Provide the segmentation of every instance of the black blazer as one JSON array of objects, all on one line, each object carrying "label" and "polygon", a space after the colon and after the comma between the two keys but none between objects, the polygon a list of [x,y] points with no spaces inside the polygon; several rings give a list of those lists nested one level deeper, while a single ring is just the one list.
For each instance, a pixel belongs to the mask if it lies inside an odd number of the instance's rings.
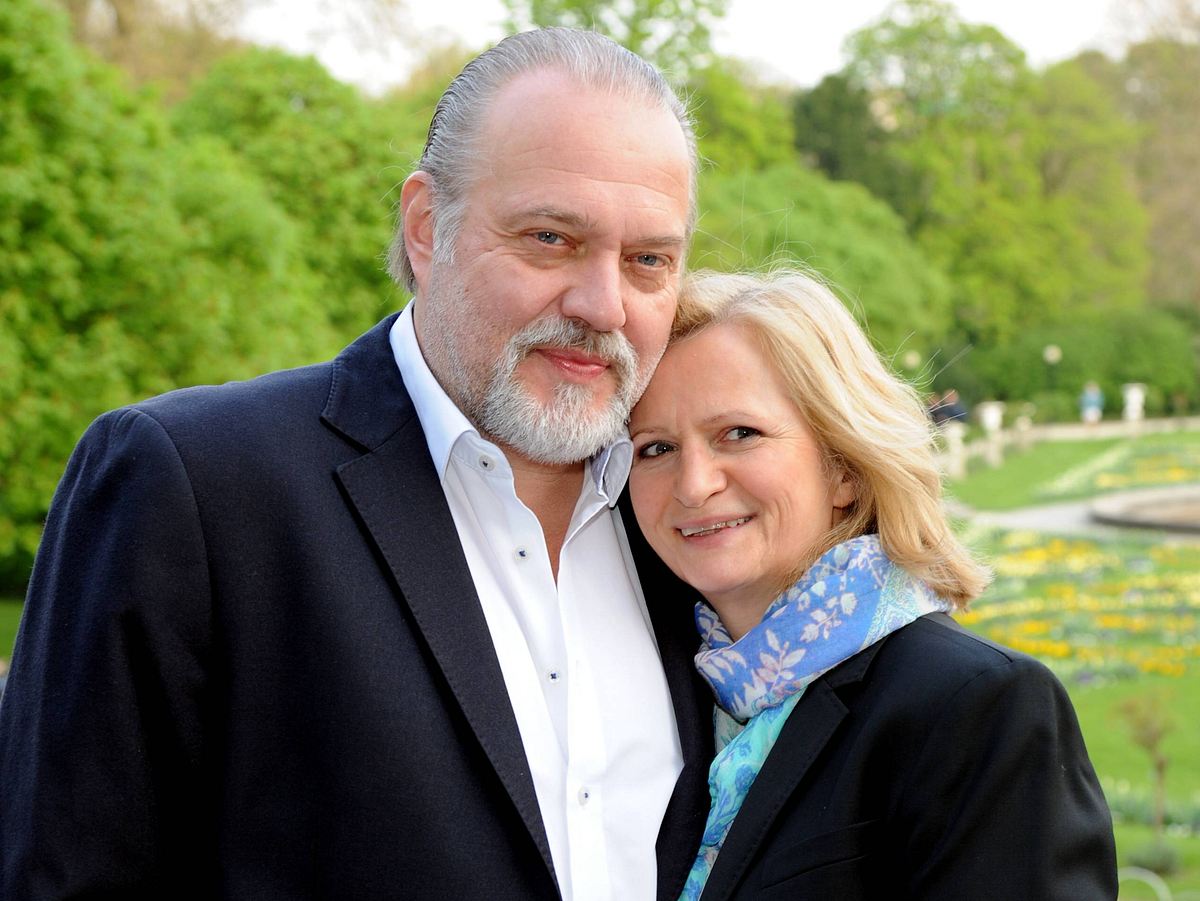
[{"label": "black blazer", "polygon": [[[390,318],[358,340],[333,362],[225,386],[182,390],[101,416],[81,440],[58,487],[40,547],[0,719],[0,896],[10,901],[57,898],[550,899],[559,896],[534,789],[494,649],[421,428],[387,344]],[[685,764],[658,841],[660,899],[675,899],[695,853],[707,809],[706,773],[711,754],[711,698],[691,666],[696,643],[690,604],[658,583],[664,570],[640,550],[643,582],[681,733]]]},{"label": "black blazer", "polygon": [[702,895],[702,901],[741,899],[803,901],[1095,901],[1118,896],[1112,822],[1064,688],[1042,664],[969,633],[942,613],[923,617],[846,661],[810,686],[789,717],[730,830]]}]

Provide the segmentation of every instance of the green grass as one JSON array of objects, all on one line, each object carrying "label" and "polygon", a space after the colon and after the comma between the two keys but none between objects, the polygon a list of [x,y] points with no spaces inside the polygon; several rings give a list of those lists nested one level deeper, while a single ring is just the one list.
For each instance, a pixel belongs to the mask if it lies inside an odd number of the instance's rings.
[{"label": "green grass", "polygon": [[1006,510],[1038,504],[1037,492],[1040,485],[1083,463],[1096,457],[1119,443],[1120,439],[1081,442],[1048,442],[1036,445],[1027,452],[1009,454],[1001,467],[974,469],[964,481],[952,483],[948,486],[949,492],[955,498],[977,509],[986,510]]},{"label": "green grass", "polygon": [[1200,669],[1192,667],[1182,678],[1150,674],[1097,686],[1070,685],[1069,690],[1081,724],[1090,757],[1098,774],[1105,780],[1125,781],[1135,788],[1149,790],[1152,783],[1148,754],[1131,741],[1128,726],[1117,708],[1128,698],[1153,694],[1162,698],[1175,726],[1163,739],[1163,752],[1169,761],[1167,777],[1168,796],[1183,798],[1200,796],[1200,731],[1195,724],[1196,711],[1200,711]]},{"label": "green grass", "polygon": [[[1197,449],[1200,444],[1200,432],[1175,432],[1150,435],[1135,439],[1103,439],[1088,441],[1044,442],[1025,452],[1010,452],[1001,466],[992,470],[978,460],[966,479],[948,486],[949,493],[964,503],[981,510],[1003,510],[1093,496],[1106,491],[1147,486],[1177,484],[1181,481],[1200,481]],[[1116,455],[1111,466],[1085,475],[1080,470],[1111,451]],[[1073,482],[1070,477],[1073,471],[1078,471],[1081,477]]]},{"label": "green grass", "polygon": [[23,604],[21,599],[13,597],[0,597],[0,660],[10,661],[15,640],[19,620]]},{"label": "green grass", "polygon": [[[1200,894],[1200,837],[1167,836],[1166,841],[1176,849],[1180,857],[1180,868],[1173,874],[1164,878],[1177,900],[1183,892]],[[1150,827],[1132,824],[1116,824],[1115,833],[1119,867],[1129,866],[1128,855],[1137,848],[1151,842],[1153,833]],[[1121,883],[1119,901],[1140,901],[1144,899],[1156,900],[1157,896],[1147,884],[1131,881]]]}]

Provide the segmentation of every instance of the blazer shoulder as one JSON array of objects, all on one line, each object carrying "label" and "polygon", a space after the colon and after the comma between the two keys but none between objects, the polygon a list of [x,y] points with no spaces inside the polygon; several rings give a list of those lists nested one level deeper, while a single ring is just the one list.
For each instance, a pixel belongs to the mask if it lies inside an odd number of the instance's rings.
[{"label": "blazer shoulder", "polygon": [[964,627],[947,614],[929,614],[898,630],[885,640],[872,664],[872,679],[884,674],[888,681],[916,681],[927,691],[939,686],[951,692],[983,675],[1003,682],[1014,680],[1058,683],[1057,678],[1045,664],[1028,655],[996,643]]},{"label": "blazer shoulder", "polygon": [[319,415],[330,389],[333,363],[325,362],[303,367],[268,373],[248,380],[180,388],[131,405],[129,409],[145,414],[160,423],[168,433],[193,429],[212,435],[234,428],[242,433],[260,423],[285,419],[289,415]]}]

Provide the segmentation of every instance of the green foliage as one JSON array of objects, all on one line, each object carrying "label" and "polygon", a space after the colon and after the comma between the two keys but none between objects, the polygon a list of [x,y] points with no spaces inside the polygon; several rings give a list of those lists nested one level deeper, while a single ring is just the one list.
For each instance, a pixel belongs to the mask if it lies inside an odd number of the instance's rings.
[{"label": "green foliage", "polygon": [[596,30],[658,65],[665,72],[682,83],[695,67],[703,67],[712,61],[711,29],[726,13],[729,0],[576,0],[503,0],[508,16],[505,26],[510,33],[534,27],[566,26]]},{"label": "green foliage", "polygon": [[227,143],[201,133],[186,141],[176,138],[159,106],[129,91],[112,71],[93,62],[69,43],[64,21],[37,0],[15,0],[0,11],[0,207],[0,403],[6,408],[0,431],[0,581],[23,584],[52,492],[72,445],[89,420],[102,411],[183,384],[230,379],[325,356],[345,340],[330,323],[321,274],[308,260],[320,257],[316,238],[289,216],[289,208]]},{"label": "green foliage", "polygon": [[719,60],[696,73],[689,84],[690,107],[694,116],[700,152],[706,163],[717,172],[736,173],[759,170],[791,160],[793,135],[785,98],[778,90],[753,86],[750,74],[733,60]]},{"label": "green foliage", "polygon": [[0,424],[0,556],[29,555],[36,544],[46,502],[81,424],[103,409],[172,386],[172,374],[183,367],[183,343],[206,324],[187,310],[189,285],[180,282],[173,260],[185,243],[184,223],[169,203],[170,178],[157,160],[170,141],[164,121],[149,105],[125,92],[112,73],[93,65],[72,50],[63,18],[35,0],[14,0],[0,10],[0,252],[0,402],[6,413]]},{"label": "green foliage", "polygon": [[1140,130],[1134,163],[1139,194],[1150,219],[1149,251],[1151,258],[1148,290],[1152,303],[1189,311],[1193,317],[1200,314],[1200,182],[1194,177],[1200,166],[1200,80],[1200,43],[1192,40],[1163,38],[1132,45],[1122,60],[1113,61],[1096,52],[1083,54],[1078,61],[1106,90],[1115,103]]},{"label": "green foliage", "polygon": [[1131,164],[1138,133],[1121,115],[1103,87],[1077,62],[1065,62],[1043,72],[1033,101],[1038,127],[1030,143],[1037,160],[1043,194],[1061,232],[1076,231],[1080,239],[1064,246],[1076,255],[1061,262],[1072,276],[1070,305],[1126,309],[1140,305],[1144,298],[1149,259],[1146,245],[1147,215],[1137,196],[1137,184]]},{"label": "green foliage", "polygon": [[691,255],[691,265],[724,270],[781,265],[797,265],[815,270],[851,299],[861,299],[860,319],[864,319],[876,344],[889,353],[904,347],[922,351],[944,333],[949,321],[949,289],[943,276],[907,237],[901,220],[884,204],[857,185],[833,182],[792,162],[755,173],[715,173],[705,180],[701,194],[701,218]]},{"label": "green foliage", "polygon": [[[1166,842],[1178,852],[1180,863],[1179,869],[1164,880],[1176,901],[1186,901],[1200,894],[1200,838],[1193,834],[1186,836],[1168,836]],[[1136,849],[1151,840],[1150,827],[1134,823],[1126,823],[1117,821],[1114,828],[1120,866],[1132,865],[1130,858],[1130,849]],[[1128,878],[1121,883],[1119,901],[1160,901],[1162,896],[1149,885],[1137,879]]]},{"label": "green foliage", "polygon": [[1180,856],[1174,847],[1160,840],[1135,847],[1128,852],[1127,859],[1129,865],[1152,871],[1162,876],[1171,875],[1179,869]]},{"label": "green foliage", "polygon": [[[11,658],[23,606],[20,599],[0,596],[0,661],[9,661]],[[0,671],[4,666],[0,664]]]},{"label": "green foliage", "polygon": [[955,288],[954,306],[959,329],[972,341],[988,344],[1012,341],[1020,327],[1059,320],[1089,309],[1128,309],[1142,302],[1144,217],[1140,215],[1124,163],[1132,137],[1114,108],[1084,73],[1070,69],[1053,70],[1041,81],[1026,65],[1021,51],[992,27],[965,23],[941,0],[909,0],[892,5],[887,18],[850,38],[850,85],[871,94],[870,114],[893,129],[882,149],[910,177],[902,194],[881,188],[931,259],[943,267]]},{"label": "green foliage", "polygon": [[904,165],[892,145],[891,130],[896,123],[887,114],[885,105],[879,118],[873,111],[871,94],[845,74],[826,76],[813,90],[798,93],[794,99],[793,110],[796,149],[810,162],[833,179],[857,181],[877,196],[887,200],[907,221],[916,218],[920,196],[915,174]]},{"label": "green foliage", "polygon": [[341,335],[360,332],[376,321],[394,304],[393,290],[381,264],[380,254],[390,239],[392,223],[384,198],[405,173],[392,146],[391,121],[352,88],[335,80],[314,59],[293,57],[278,51],[254,49],[222,59],[175,110],[175,126],[184,138],[202,136],[226,142],[260,179],[272,201],[295,223],[325,316]]},{"label": "green foliage", "polygon": [[944,0],[896,0],[879,22],[856,33],[848,39],[849,69],[855,81],[887,104],[889,114],[902,136],[924,131],[928,123],[948,118],[979,128],[1005,126],[1030,77],[1022,51],[992,26],[969,24],[958,17],[952,5]]},{"label": "green foliage", "polygon": [[[974,399],[1033,400],[1044,393],[1065,392],[1075,399],[1087,380],[1098,381],[1110,404],[1119,404],[1121,384],[1138,381],[1149,386],[1145,410],[1153,416],[1169,412],[1174,396],[1197,397],[1197,354],[1189,330],[1172,314],[1157,310],[1132,310],[1109,314],[1080,315],[1074,320],[1022,330],[1006,343],[989,346],[974,346],[939,373],[938,384],[956,386]],[[1062,348],[1062,361],[1053,367],[1043,361],[1043,351],[1050,343]]]}]

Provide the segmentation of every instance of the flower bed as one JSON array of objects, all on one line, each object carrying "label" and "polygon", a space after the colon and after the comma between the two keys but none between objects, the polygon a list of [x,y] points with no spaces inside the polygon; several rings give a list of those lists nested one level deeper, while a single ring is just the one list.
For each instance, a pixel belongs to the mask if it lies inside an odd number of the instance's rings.
[{"label": "flower bed", "polygon": [[1030,531],[994,532],[985,535],[981,548],[996,570],[996,582],[972,608],[958,618],[963,624],[1000,643],[1040,658],[1068,682],[1090,683],[1099,680],[1130,678],[1147,672],[1177,677],[1200,665],[1200,545],[1162,545],[1143,542],[1111,542],[1053,537]]}]

